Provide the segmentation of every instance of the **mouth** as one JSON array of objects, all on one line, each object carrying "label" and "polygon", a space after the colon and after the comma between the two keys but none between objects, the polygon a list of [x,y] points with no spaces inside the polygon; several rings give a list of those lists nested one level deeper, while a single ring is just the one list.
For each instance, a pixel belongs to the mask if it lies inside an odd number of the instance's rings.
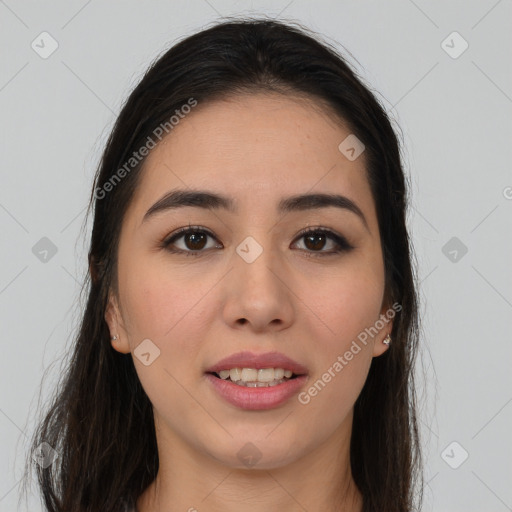
[{"label": "mouth", "polygon": [[298,393],[308,380],[308,371],[306,367],[280,353],[274,352],[259,355],[249,352],[241,352],[224,359],[206,370],[205,375],[207,381],[211,386],[217,397],[221,398],[226,402],[240,409],[251,410],[263,410],[272,409],[286,404],[292,396]]}]

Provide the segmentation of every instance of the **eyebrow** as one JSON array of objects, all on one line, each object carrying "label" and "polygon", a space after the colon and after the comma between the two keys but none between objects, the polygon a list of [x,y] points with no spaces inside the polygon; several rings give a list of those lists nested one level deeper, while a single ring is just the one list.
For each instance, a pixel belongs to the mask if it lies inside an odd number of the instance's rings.
[{"label": "eyebrow", "polygon": [[[186,207],[192,207],[201,208],[209,210],[222,209],[232,213],[236,213],[237,209],[232,198],[215,193],[203,190],[185,190],[177,189],[169,192],[151,206],[144,216],[142,222],[146,221],[151,217],[160,212]],[[369,228],[366,219],[362,211],[355,202],[345,196],[336,194],[315,193],[315,194],[296,195],[281,199],[278,204],[277,209],[278,213],[284,213],[334,207],[349,211],[358,216],[369,232]]]}]

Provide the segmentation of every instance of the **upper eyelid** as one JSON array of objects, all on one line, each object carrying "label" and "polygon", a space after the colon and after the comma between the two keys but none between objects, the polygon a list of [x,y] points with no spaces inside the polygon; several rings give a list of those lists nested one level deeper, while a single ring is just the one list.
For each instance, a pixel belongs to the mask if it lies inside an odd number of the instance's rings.
[{"label": "upper eyelid", "polygon": [[[319,226],[308,226],[300,231],[298,235],[294,239],[294,241],[300,239],[310,232],[323,232],[338,245],[341,245],[337,238],[344,242],[347,246],[352,246],[346,239],[346,237],[331,230],[331,229]],[[199,231],[205,232],[209,236],[219,241],[217,237],[207,228],[200,226],[189,225],[189,226],[182,228],[165,238],[163,242],[164,245],[169,245],[190,232]],[[318,253],[327,252],[329,251],[318,251]],[[193,251],[183,251],[186,252],[195,252]],[[199,252],[206,252],[204,251],[196,251]]]}]

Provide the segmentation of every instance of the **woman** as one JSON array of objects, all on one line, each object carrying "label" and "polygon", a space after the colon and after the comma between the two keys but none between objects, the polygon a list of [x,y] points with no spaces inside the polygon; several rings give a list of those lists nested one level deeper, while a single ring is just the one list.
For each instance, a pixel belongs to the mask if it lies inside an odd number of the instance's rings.
[{"label": "woman", "polygon": [[33,440],[38,478],[47,511],[239,511],[325,510],[400,512],[415,510],[421,500],[420,458],[413,375],[418,332],[417,295],[405,218],[407,197],[397,138],[382,107],[335,50],[306,33],[300,26],[260,19],[223,22],[185,39],[158,58],[129,97],[110,135],[93,188],[94,221],[89,256],[90,281],[88,299],[71,361],[59,392]]}]

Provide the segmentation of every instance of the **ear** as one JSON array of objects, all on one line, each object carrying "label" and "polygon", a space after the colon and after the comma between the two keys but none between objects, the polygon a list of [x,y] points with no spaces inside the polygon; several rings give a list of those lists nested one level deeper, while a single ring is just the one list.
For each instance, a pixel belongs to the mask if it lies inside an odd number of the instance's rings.
[{"label": "ear", "polygon": [[[105,320],[109,327],[111,342],[112,347],[118,352],[126,354],[131,352],[130,347],[120,312],[117,300],[112,294],[109,294],[109,298],[105,314]],[[112,340],[113,336],[117,336],[117,340]]]},{"label": "ear", "polygon": [[379,320],[380,318],[379,324],[383,323],[384,324],[377,335],[374,338],[373,357],[377,357],[381,355],[389,349],[389,346],[383,343],[383,341],[389,333],[390,336],[393,329],[393,322],[392,318],[394,318],[396,312],[393,308],[386,304],[385,304],[381,310]]}]

